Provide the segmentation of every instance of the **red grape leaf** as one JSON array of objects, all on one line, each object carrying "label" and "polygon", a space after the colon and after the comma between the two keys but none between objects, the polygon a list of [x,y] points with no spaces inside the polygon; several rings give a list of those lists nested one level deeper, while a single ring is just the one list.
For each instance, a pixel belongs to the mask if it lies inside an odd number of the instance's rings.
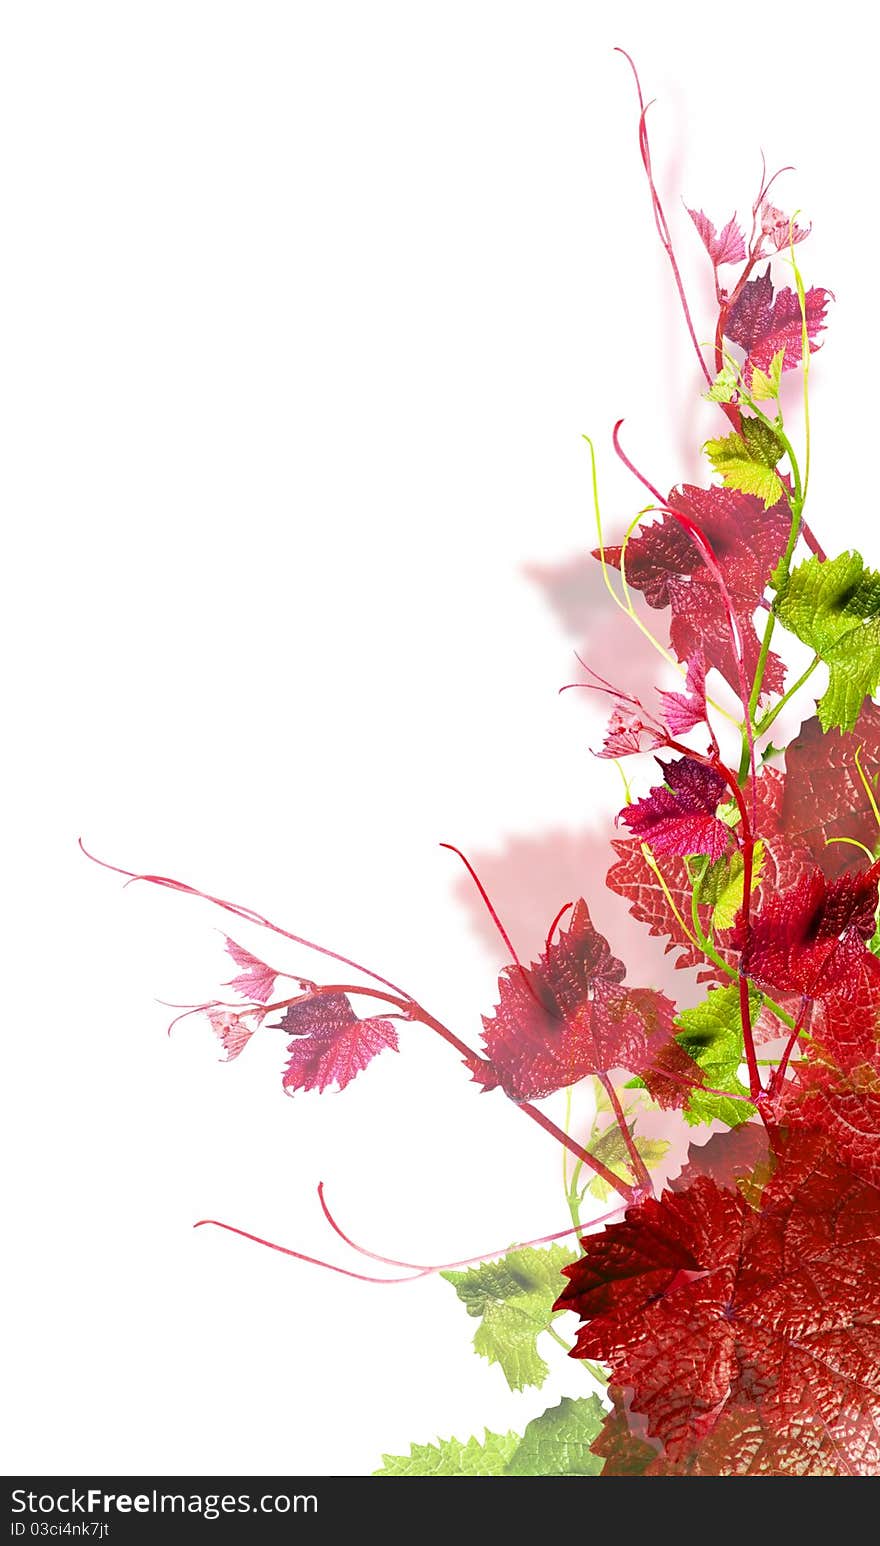
[{"label": "red grape leaf", "polygon": [[880,861],[867,870],[848,873],[829,882],[818,868],[802,874],[791,889],[783,894],[769,892],[751,923],[747,940],[743,940],[741,921],[731,938],[734,945],[743,944],[742,969],[758,983],[785,992],[796,992],[811,1000],[835,992],[843,997],[856,990],[864,972],[880,982],[880,962],[866,948],[865,942],[874,934]]},{"label": "red grape leaf", "polygon": [[[774,293],[769,262],[765,273],[747,282],[728,313],[725,329],[727,338],[742,347],[747,356],[747,381],[754,367],[767,371],[774,355],[784,349],[783,370],[794,369],[802,360],[802,315],[797,293],[788,287]],[[815,335],[825,327],[825,312],[832,294],[823,288],[812,288],[805,293],[805,312],[810,353],[819,347]]]},{"label": "red grape leaf", "polygon": [[786,773],[779,825],[781,834],[792,844],[805,846],[829,879],[862,862],[864,856],[850,843],[827,841],[834,838],[849,838],[873,850],[878,842],[878,823],[856,765],[856,753],[867,778],[872,782],[880,768],[880,711],[870,700],[864,707],[854,732],[824,733],[817,716],[808,719],[785,751]]},{"label": "red grape leaf", "polygon": [[696,1061],[677,1040],[673,1039],[658,1047],[652,1054],[651,1063],[643,1071],[641,1077],[650,1097],[663,1109],[680,1108],[687,1103],[694,1088],[705,1082],[705,1076]]},{"label": "red grape leaf", "polygon": [[860,1066],[845,1070],[823,1057],[821,1048],[811,1048],[806,1058],[796,1064],[794,1081],[786,1086],[787,1096],[783,1108],[785,1118],[795,1131],[804,1125],[809,1131],[822,1131],[833,1144],[836,1152],[854,1174],[880,1189],[880,1059],[876,1057]]},{"label": "red grape leaf", "polygon": [[794,885],[810,862],[810,853],[804,842],[785,831],[783,816],[787,778],[778,768],[764,766],[756,783],[757,810],[758,814],[757,829],[764,844],[763,866],[758,897],[775,892],[787,890]]},{"label": "red grape leaf", "polygon": [[876,959],[872,952],[866,951],[841,992],[831,992],[816,1005],[811,1018],[809,1054],[821,1048],[823,1057],[848,1073],[875,1062],[880,1068],[880,975],[876,968]]},{"label": "red grape leaf", "polygon": [[224,945],[238,967],[243,968],[242,972],[226,984],[248,999],[267,1004],[273,995],[278,974],[246,949],[227,936]]},{"label": "red grape leaf", "polygon": [[[692,887],[684,859],[666,855],[657,867],[663,878],[664,890],[639,838],[613,839],[611,846],[617,856],[606,877],[607,887],[628,901],[630,914],[639,922],[648,926],[650,935],[666,939],[665,952],[679,951],[675,963],[677,968],[699,967],[705,971],[705,981],[727,980],[726,975],[707,960],[689,931]],[[730,953],[720,948],[719,953],[727,959]],[[709,921],[704,911],[702,920],[705,925]]]},{"label": "red grape leaf", "polygon": [[[627,584],[642,592],[651,608],[671,607],[670,640],[678,659],[685,663],[702,650],[706,668],[715,667],[736,690],[739,678],[729,624],[720,589],[691,538],[673,517],[667,515],[640,530],[626,546],[625,561]],[[792,517],[784,499],[765,510],[762,499],[724,487],[699,488],[686,485],[669,495],[670,508],[680,510],[700,527],[716,555],[737,619],[747,675],[753,677],[761,649],[752,619],[770,576],[786,546]],[[766,692],[782,691],[785,671],[778,657],[769,653],[763,682]],[[620,568],[621,548],[604,549],[606,562]]]},{"label": "red grape leaf", "polygon": [[398,1032],[389,1020],[376,1017],[358,1018],[345,994],[328,994],[298,1001],[289,1007],[277,1027],[295,1035],[287,1048],[290,1057],[283,1075],[283,1086],[289,1095],[298,1089],[322,1091],[335,1081],[340,1091],[382,1051],[387,1048],[398,1050]]},{"label": "red grape leaf", "polygon": [[702,1176],[684,1191],[628,1208],[625,1220],[586,1240],[583,1257],[563,1270],[570,1281],[555,1308],[576,1310],[583,1322],[574,1354],[609,1364],[615,1384],[632,1388],[632,1410],[648,1418],[648,1435],[661,1439],[670,1463],[709,1474],[813,1474],[820,1468],[844,1474],[874,1474],[880,1456],[880,1193],[838,1164],[823,1143],[784,1152],[755,1212],[741,1198]]},{"label": "red grape leaf", "polygon": [[747,257],[743,235],[734,215],[718,233],[712,221],[702,211],[687,208],[715,268],[724,263],[734,263],[742,261]]},{"label": "red grape leaf", "polygon": [[628,1413],[625,1400],[626,1392],[619,1387],[612,1386],[607,1390],[612,1402],[612,1409],[606,1415],[601,1432],[591,1445],[591,1453],[605,1459],[602,1476],[623,1476],[644,1475],[658,1458],[658,1448],[646,1440],[637,1430],[645,1426],[637,1417]]},{"label": "red grape leaf", "polygon": [[[652,1062],[655,1052],[671,1038],[674,1004],[658,990],[624,987],[625,966],[611,952],[606,939],[594,929],[585,901],[576,902],[568,929],[561,932],[531,968],[506,967],[499,978],[499,1004],[493,1015],[483,1017],[483,1041],[496,1080],[514,1100],[534,1100],[568,1086],[593,1073],[604,1073],[619,1066],[639,1075]],[[701,1078],[694,1064],[696,1083]]]},{"label": "red grape leaf", "polygon": [[691,758],[682,757],[670,763],[659,762],[666,784],[652,788],[648,796],[624,808],[619,817],[641,841],[647,842],[655,852],[683,856],[706,854],[714,861],[728,849],[732,840],[731,830],[714,814],[727,792],[727,783],[717,771]]},{"label": "red grape leaf", "polygon": [[714,1133],[704,1145],[690,1144],[686,1163],[680,1173],[668,1182],[669,1189],[675,1192],[685,1190],[700,1176],[707,1177],[722,1187],[733,1191],[739,1182],[751,1175],[759,1165],[766,1166],[770,1156],[770,1148],[766,1130],[762,1121],[750,1121],[724,1131]]},{"label": "red grape leaf", "polygon": [[816,1007],[804,1056],[793,1067],[794,1078],[785,1085],[781,1117],[794,1128],[805,1128],[826,1134],[839,1156],[853,1172],[880,1188],[880,978],[875,957],[866,951],[859,970],[847,980],[845,994],[831,993]]}]

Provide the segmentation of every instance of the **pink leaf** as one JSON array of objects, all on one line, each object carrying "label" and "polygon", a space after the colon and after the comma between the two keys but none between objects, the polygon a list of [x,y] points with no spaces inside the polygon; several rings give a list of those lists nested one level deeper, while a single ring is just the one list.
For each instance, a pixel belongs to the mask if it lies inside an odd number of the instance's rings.
[{"label": "pink leaf", "polygon": [[810,234],[811,226],[801,227],[769,202],[765,201],[761,209],[761,225],[762,233],[773,245],[777,251],[787,250],[791,245],[800,243]]},{"label": "pink leaf", "polygon": [[645,723],[638,715],[615,708],[612,714],[606,731],[602,749],[596,755],[601,758],[619,758],[655,748],[664,743],[657,727]]},{"label": "pink leaf", "polygon": [[724,263],[735,263],[745,260],[746,252],[743,235],[734,216],[726,223],[719,235],[714,225],[702,211],[687,208],[715,268]]},{"label": "pink leaf", "polygon": [[244,997],[262,1003],[268,1003],[273,996],[277,973],[247,950],[226,936],[225,946],[236,965],[242,967],[244,971],[224,985],[232,987]]},{"label": "pink leaf", "polygon": [[688,660],[685,692],[661,691],[660,695],[664,705],[663,713],[666,724],[671,734],[675,736],[685,733],[699,724],[706,722],[707,711],[706,702],[706,667],[704,654],[701,649]]},{"label": "pink leaf", "polygon": [[[602,750],[595,754],[600,757],[615,758],[662,746],[666,739],[662,727],[653,721],[639,699],[617,688],[576,656],[593,681],[569,685],[583,687],[613,698],[614,708],[606,733]],[[643,743],[642,736],[648,737]]]},{"label": "pink leaf", "polygon": [[245,1017],[239,1013],[217,1006],[205,1010],[211,1028],[221,1041],[227,1056],[222,1061],[231,1062],[240,1055],[256,1030],[258,1025],[248,1026],[245,1022]]},{"label": "pink leaf", "polygon": [[287,1048],[290,1057],[283,1076],[283,1085],[288,1094],[298,1089],[322,1091],[334,1081],[341,1091],[385,1048],[398,1049],[398,1034],[390,1021],[379,1017],[359,1018],[354,1011],[347,996],[341,993],[317,996],[299,1001],[288,1008],[278,1027],[295,1035]]}]

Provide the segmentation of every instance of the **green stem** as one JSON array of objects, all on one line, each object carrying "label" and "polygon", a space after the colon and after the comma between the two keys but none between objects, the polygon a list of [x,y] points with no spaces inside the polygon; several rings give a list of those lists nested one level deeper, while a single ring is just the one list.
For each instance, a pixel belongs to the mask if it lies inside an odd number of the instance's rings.
[{"label": "green stem", "polygon": [[792,697],[805,683],[816,668],[821,662],[821,657],[816,655],[798,679],[786,692],[755,727],[756,736],[760,736],[768,730],[778,715]]},{"label": "green stem", "polygon": [[[608,1377],[599,1365],[588,1359],[580,1359],[579,1361],[589,1375],[604,1387],[608,1385]],[[547,1324],[546,1331],[569,1355],[572,1351],[572,1346],[554,1330],[552,1324]]]},{"label": "green stem", "polygon": [[[778,591],[787,578],[800,531],[803,500],[800,490],[800,477],[793,451],[781,430],[777,428],[776,432],[785,443],[792,465],[796,493],[789,499],[792,516],[788,542],[780,565],[781,575]],[[776,622],[775,600],[769,613],[761,645],[748,707],[748,723],[753,726],[762,689],[765,670]],[[741,784],[748,774],[749,764],[745,743],[746,737],[746,726],[743,730],[744,745],[738,774]],[[781,706],[780,702],[773,713],[772,718]],[[770,721],[765,716],[764,729]]]},{"label": "green stem", "polygon": [[569,1354],[573,1346],[569,1343],[556,1332],[552,1324],[548,1324],[546,1328],[547,1333]]},{"label": "green stem", "polygon": [[578,1186],[583,1165],[582,1161],[578,1159],[573,1170],[566,1196],[567,1205],[575,1228],[579,1230],[583,1227],[580,1215],[580,1201]]},{"label": "green stem", "polygon": [[[806,495],[806,484],[802,479],[796,454],[783,426],[781,414],[774,421],[761,409],[741,381],[739,393],[755,416],[775,435],[788,457],[792,474],[792,489],[783,488],[791,513],[791,520],[788,541],[781,562],[782,581],[786,580],[802,526],[802,516]],[[776,621],[776,611],[771,607],[762,640],[748,707],[748,727],[755,726],[755,718]],[[740,784],[745,781],[749,765],[746,747],[747,727],[743,725],[743,750],[738,775]],[[809,437],[806,444],[809,457]]]},{"label": "green stem", "polygon": [[[705,955],[721,970],[733,979],[739,979],[739,972],[723,959],[703,931],[698,912],[700,879],[694,885],[691,899],[693,928],[698,944]],[[764,1002],[774,1015],[791,1030],[795,1025],[795,1019],[777,1003],[760,989]]]},{"label": "green stem", "polygon": [[[769,613],[756,669],[752,691],[749,703],[749,714],[753,724],[762,686],[764,672],[776,621],[775,603]],[[792,516],[788,542],[781,563],[781,576],[778,591],[788,577],[791,562],[797,542],[801,524],[802,500],[794,496],[790,502]],[[799,476],[796,470],[796,463],[793,462],[796,486],[799,487]]]},{"label": "green stem", "polygon": [[773,431],[787,453],[791,467],[794,487],[791,495],[786,491],[789,504],[793,510],[796,505],[799,518],[802,513],[805,497],[799,466],[794,450],[781,422],[781,416],[778,422],[773,423],[764,413],[753,404],[754,411]]}]

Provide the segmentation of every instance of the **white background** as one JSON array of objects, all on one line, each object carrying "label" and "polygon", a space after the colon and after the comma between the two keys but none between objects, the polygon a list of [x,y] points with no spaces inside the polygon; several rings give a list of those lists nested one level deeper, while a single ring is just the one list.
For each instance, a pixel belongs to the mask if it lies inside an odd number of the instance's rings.
[{"label": "white background", "polygon": [[[566,1366],[543,1391],[517,1396],[468,1347],[474,1325],[440,1280],[389,1289],[353,1283],[191,1224],[208,1214],[357,1268],[319,1215],[318,1179],[350,1232],[380,1252],[436,1261],[564,1226],[558,1150],[498,1095],[478,1096],[451,1051],[414,1028],[342,1095],[283,1097],[278,1038],[267,1037],[228,1068],[197,1020],[166,1039],[162,999],[209,997],[229,971],[210,909],[173,893],[130,887],[80,857],[76,837],[118,865],[170,874],[240,901],[401,981],[474,1043],[504,955],[476,917],[445,839],[478,861],[522,951],[535,954],[556,907],[581,891],[633,966],[626,911],[603,893],[608,821],[620,798],[614,769],[588,756],[601,720],[582,694],[557,695],[579,646],[621,681],[662,679],[607,607],[580,557],[592,545],[584,430],[598,439],[605,510],[618,531],[643,501],[610,454],[610,426],[624,414],[629,448],[661,487],[697,473],[696,446],[709,430],[638,162],[633,84],[615,42],[636,54],[649,96],[657,169],[704,337],[707,275],[679,193],[720,222],[752,201],[762,146],[770,163],[798,162],[778,194],[816,222],[803,267],[838,296],[826,348],[816,361],[813,522],[834,548],[858,539],[874,508],[865,470],[873,436],[876,212],[857,203],[876,151],[874,56],[852,42],[856,6],[752,8],[743,18],[699,4],[267,3],[34,4],[5,7],[1,36],[6,694],[4,931],[5,1357],[7,1472],[364,1473],[412,1440],[516,1427],[584,1380]],[[318,973],[314,958],[270,945],[268,959]]]}]

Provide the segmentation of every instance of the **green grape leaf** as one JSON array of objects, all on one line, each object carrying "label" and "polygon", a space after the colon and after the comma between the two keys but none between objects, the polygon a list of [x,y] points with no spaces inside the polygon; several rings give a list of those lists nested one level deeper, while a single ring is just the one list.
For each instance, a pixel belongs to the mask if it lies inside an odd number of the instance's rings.
[{"label": "green grape leaf", "polygon": [[704,395],[706,399],[720,403],[731,403],[739,392],[739,371],[727,363],[715,377],[709,389]]},{"label": "green grape leaf", "polygon": [[[739,1081],[738,1072],[744,1056],[738,984],[727,987],[710,989],[706,999],[700,1004],[679,1014],[676,1023],[680,1028],[675,1037],[703,1071],[707,1086],[738,1096],[748,1096],[748,1089]],[[732,1128],[754,1117],[755,1107],[745,1101],[700,1090],[692,1090],[684,1110],[685,1121],[692,1126],[719,1119]],[[754,1024],[763,1001],[757,990],[750,989],[750,1021]]]},{"label": "green grape leaf", "polygon": [[[743,876],[744,866],[741,852],[737,850],[706,865],[703,856],[687,860],[691,882],[699,887],[699,904],[712,908],[711,923],[714,929],[726,929],[732,927],[743,900]],[[759,839],[753,846],[752,892],[760,882],[765,851],[763,842]]]},{"label": "green grape leaf", "polygon": [[576,1399],[564,1397],[558,1405],[550,1408],[526,1426],[522,1440],[508,1463],[505,1474],[511,1476],[582,1476],[599,1474],[604,1463],[604,1459],[591,1453],[590,1446],[601,1430],[606,1414],[604,1407],[596,1395]]},{"label": "green grape leaf", "polygon": [[768,374],[757,367],[753,367],[751,386],[750,390],[752,398],[756,401],[777,399],[779,395],[785,350],[781,349],[773,355]]},{"label": "green grape leaf", "polygon": [[[737,851],[728,859],[726,876],[719,884],[713,901],[712,926],[716,931],[731,928],[743,902],[743,874],[744,866],[741,852]],[[751,891],[757,887],[760,881],[764,856],[764,844],[759,840],[754,843]],[[701,887],[701,901],[706,900]]]},{"label": "green grape leaf", "polygon": [[485,1430],[484,1443],[471,1436],[464,1444],[454,1437],[432,1444],[420,1445],[412,1444],[410,1456],[383,1455],[383,1467],[372,1474],[376,1476],[501,1476],[522,1442],[517,1434],[512,1432],[502,1435]]},{"label": "green grape leaf", "polygon": [[599,1397],[594,1395],[584,1398],[564,1398],[528,1424],[522,1437],[512,1432],[502,1435],[485,1430],[483,1442],[473,1436],[463,1443],[454,1437],[423,1445],[412,1444],[408,1456],[383,1455],[383,1465],[373,1475],[391,1477],[422,1476],[573,1476],[596,1475],[601,1471],[604,1459],[591,1453],[590,1447],[600,1431],[606,1414]]},{"label": "green grape leaf", "polygon": [[[590,1143],[590,1151],[597,1157],[616,1175],[628,1182],[633,1182],[632,1166],[623,1135],[616,1121],[598,1136],[593,1136]],[[671,1145],[666,1140],[646,1138],[634,1135],[634,1124],[628,1124],[638,1152],[649,1170],[659,1164]],[[586,1188],[601,1200],[606,1201],[610,1195],[610,1188],[601,1176],[595,1175]]]},{"label": "green grape leaf", "polygon": [[548,1366],[537,1350],[537,1338],[551,1323],[554,1304],[559,1295],[561,1270],[573,1260],[572,1249],[562,1245],[554,1245],[548,1249],[524,1248],[510,1251],[504,1258],[462,1271],[449,1271],[439,1274],[453,1285],[468,1314],[481,1322],[474,1337],[474,1350],[491,1363],[499,1363],[511,1389],[521,1390],[528,1386],[541,1387],[548,1374]]},{"label": "green grape leaf", "polygon": [[706,856],[695,856],[686,860],[690,879],[693,885],[699,884],[699,900],[701,905],[714,906],[729,882],[731,855],[725,854],[717,860],[706,863]]},{"label": "green grape leaf", "polygon": [[725,486],[761,498],[766,508],[776,503],[783,493],[782,483],[774,468],[784,453],[784,447],[772,428],[761,420],[744,416],[741,420],[741,433],[734,432],[721,439],[708,440],[704,448],[714,468],[721,476]]},{"label": "green grape leaf", "polygon": [[829,685],[818,705],[819,718],[825,732],[834,727],[847,732],[854,728],[865,699],[874,695],[880,682],[880,572],[866,568],[859,553],[850,551],[825,562],[813,556],[796,567],[787,579],[778,574],[774,581],[779,592],[776,603],[777,614],[786,627],[819,655],[829,668]]}]

